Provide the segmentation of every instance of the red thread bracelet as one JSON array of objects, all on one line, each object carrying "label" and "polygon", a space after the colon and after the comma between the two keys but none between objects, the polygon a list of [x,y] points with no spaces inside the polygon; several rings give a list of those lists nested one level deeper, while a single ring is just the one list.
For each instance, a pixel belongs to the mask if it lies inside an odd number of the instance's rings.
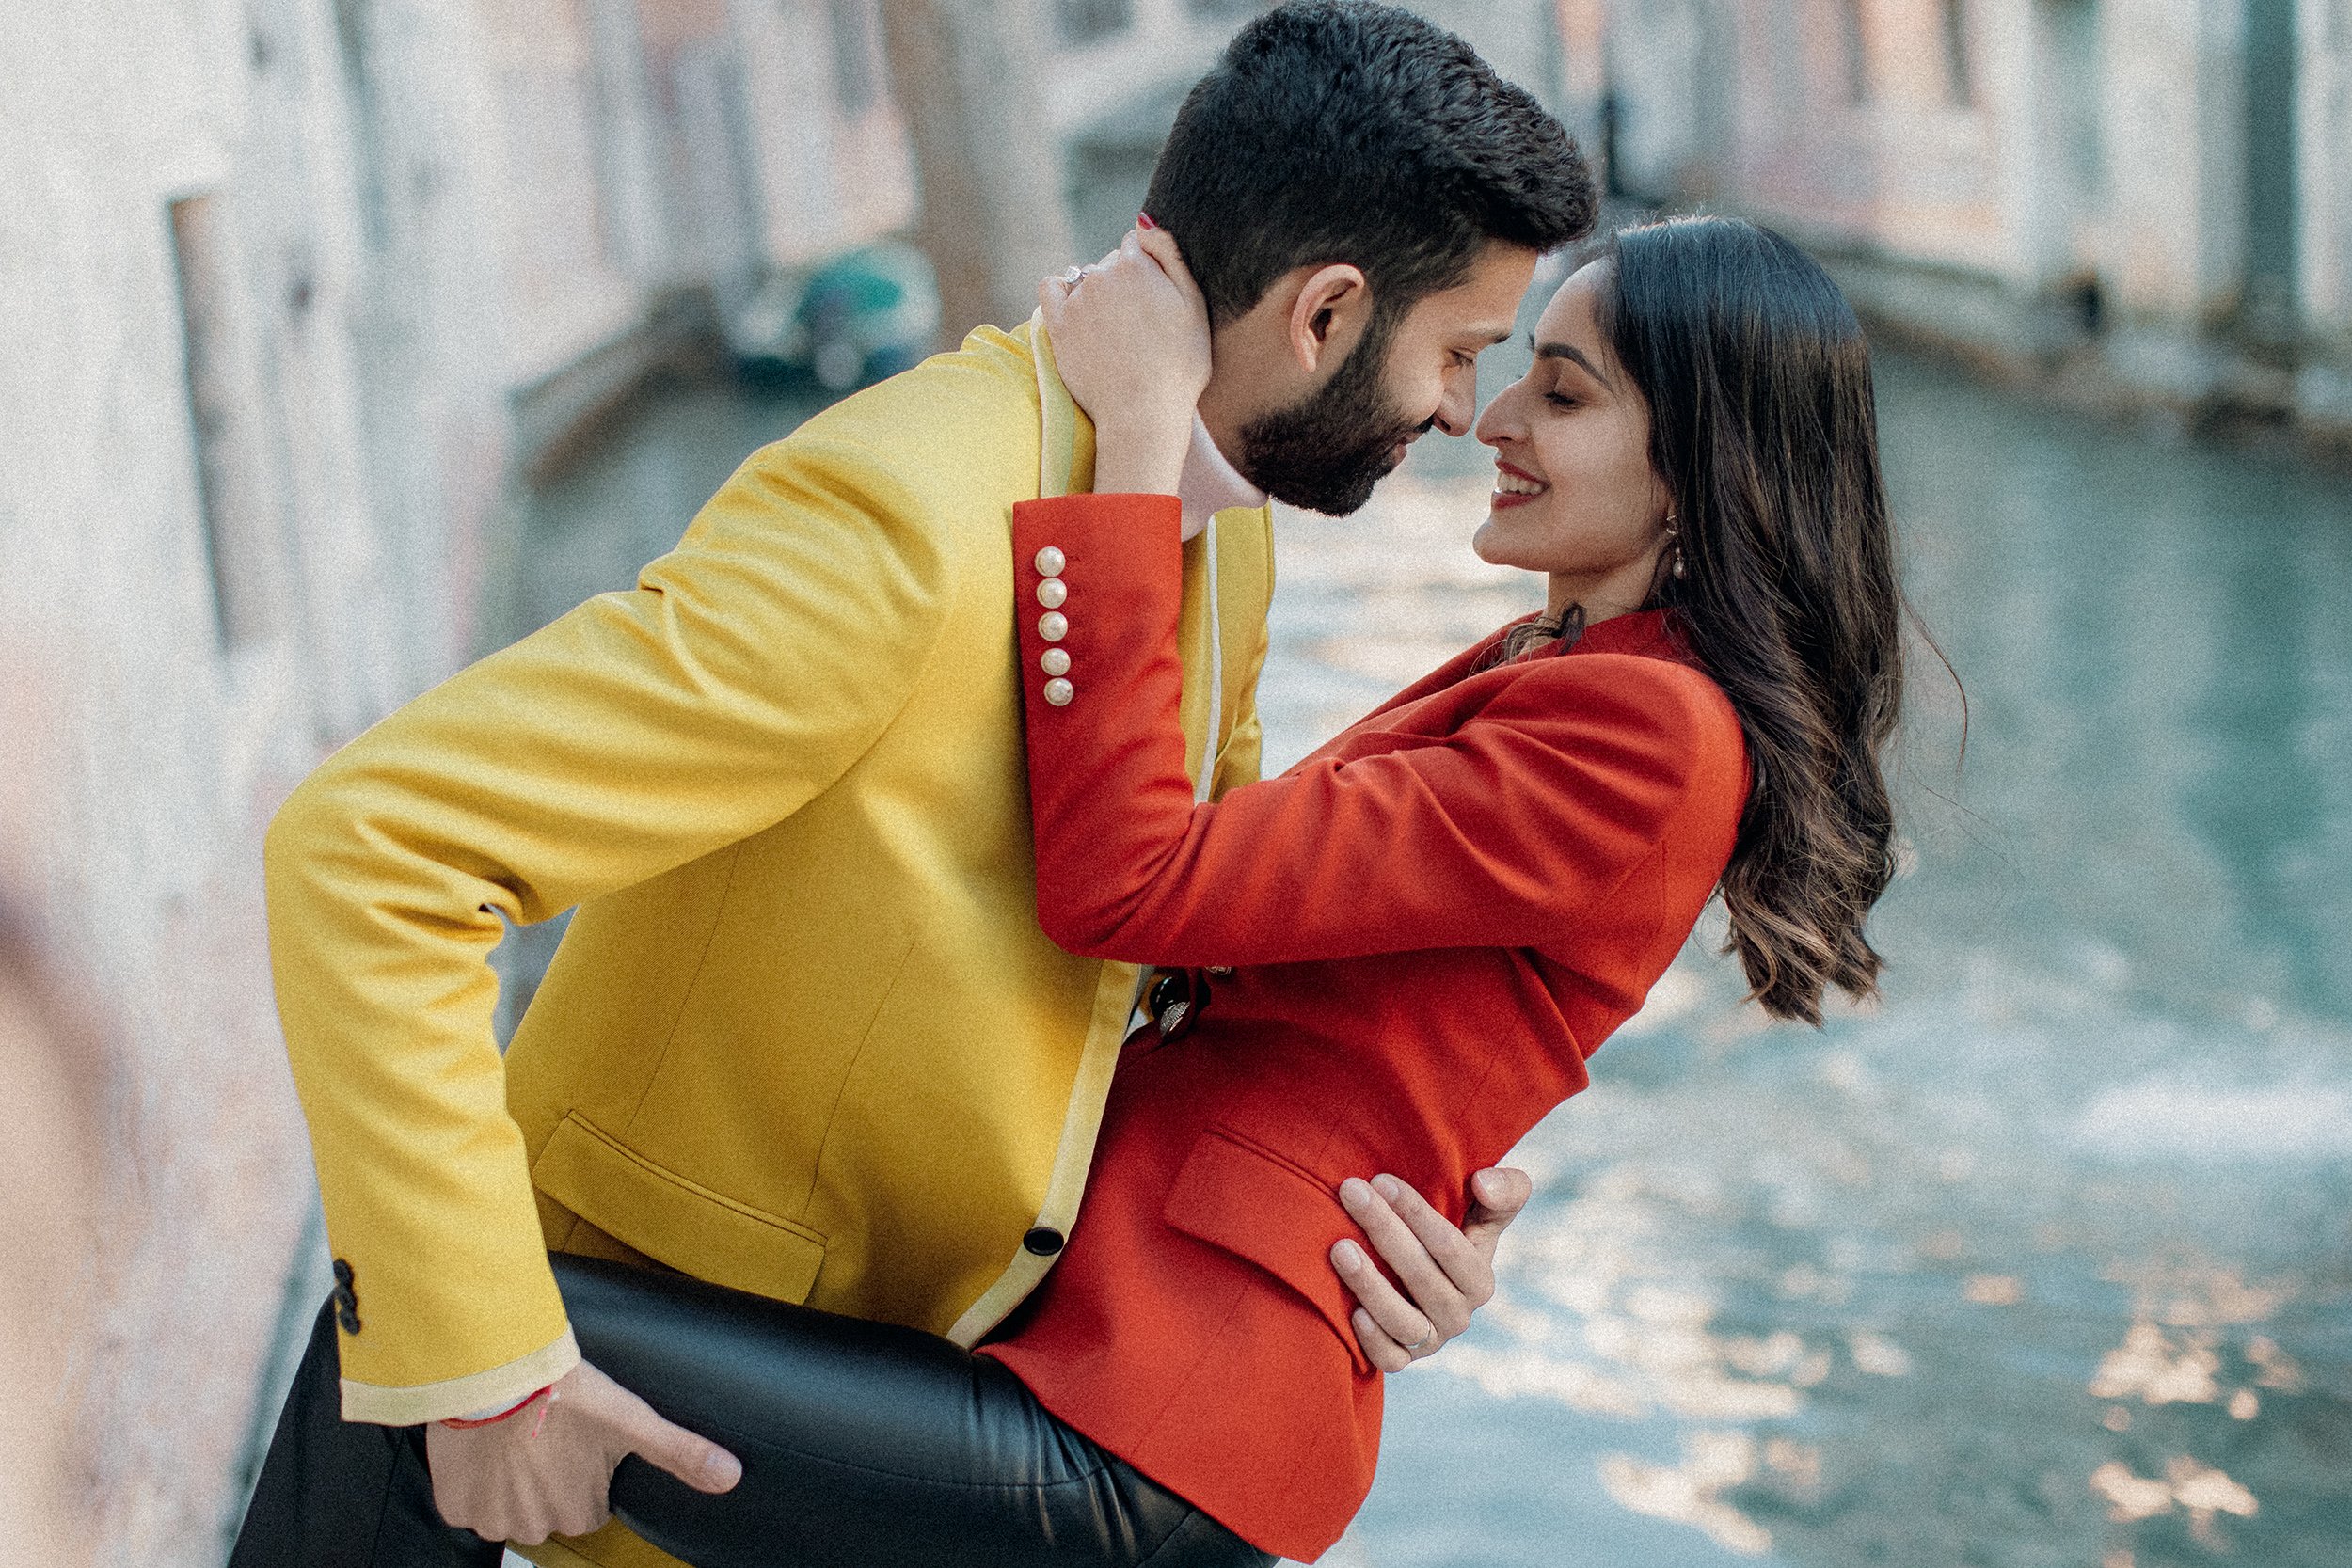
[{"label": "red thread bracelet", "polygon": [[444,1418],[438,1424],[448,1428],[463,1430],[484,1427],[504,1421],[551,1391],[552,1384],[534,1391],[508,1408],[491,1416],[476,1418]]}]

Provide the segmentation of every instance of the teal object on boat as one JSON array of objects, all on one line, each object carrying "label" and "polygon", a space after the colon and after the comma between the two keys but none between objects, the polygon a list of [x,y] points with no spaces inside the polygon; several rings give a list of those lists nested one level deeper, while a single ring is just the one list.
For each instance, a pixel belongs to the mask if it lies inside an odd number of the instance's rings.
[{"label": "teal object on boat", "polygon": [[933,348],[942,315],[935,276],[927,258],[913,246],[893,241],[859,247],[801,275],[781,274],[771,278],[728,324],[729,346],[740,369],[755,378],[806,375],[832,392],[844,392],[910,367]]}]

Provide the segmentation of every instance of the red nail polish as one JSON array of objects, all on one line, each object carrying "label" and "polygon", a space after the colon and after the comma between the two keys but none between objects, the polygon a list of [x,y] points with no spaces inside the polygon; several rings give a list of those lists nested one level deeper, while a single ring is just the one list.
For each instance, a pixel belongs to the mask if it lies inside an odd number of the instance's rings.
[{"label": "red nail polish", "polygon": [[1160,227],[1148,212],[1139,212],[1136,222],[1138,228],[1147,230],[1155,230]]}]

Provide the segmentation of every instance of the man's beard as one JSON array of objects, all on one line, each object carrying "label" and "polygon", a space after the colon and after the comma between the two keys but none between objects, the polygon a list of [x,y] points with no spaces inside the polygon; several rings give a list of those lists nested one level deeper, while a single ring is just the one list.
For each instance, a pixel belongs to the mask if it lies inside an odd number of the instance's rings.
[{"label": "man's beard", "polygon": [[1398,414],[1382,382],[1394,324],[1375,317],[1363,338],[1326,386],[1292,406],[1260,416],[1241,428],[1238,469],[1251,482],[1281,501],[1335,517],[1354,513],[1368,500],[1377,482],[1398,465],[1397,444],[1429,429],[1435,419],[1415,422]]}]

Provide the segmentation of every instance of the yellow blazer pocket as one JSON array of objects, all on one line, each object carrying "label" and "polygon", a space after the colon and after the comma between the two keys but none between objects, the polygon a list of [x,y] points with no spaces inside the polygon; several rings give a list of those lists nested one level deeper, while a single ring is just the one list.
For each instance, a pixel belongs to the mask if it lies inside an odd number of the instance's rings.
[{"label": "yellow blazer pocket", "polygon": [[1171,1188],[1162,1216],[1171,1227],[1256,1266],[1303,1298],[1337,1335],[1359,1372],[1374,1372],[1349,1322],[1354,1303],[1329,1260],[1329,1247],[1343,1236],[1369,1244],[1339,1202],[1335,1191],[1292,1162],[1223,1131],[1213,1128],[1200,1136]]},{"label": "yellow blazer pocket", "polygon": [[815,1284],[825,1255],[825,1238],[817,1232],[742,1204],[656,1164],[573,1112],[558,1126],[532,1168],[533,1184],[580,1218],[649,1258],[709,1282],[796,1304],[805,1301]]}]

